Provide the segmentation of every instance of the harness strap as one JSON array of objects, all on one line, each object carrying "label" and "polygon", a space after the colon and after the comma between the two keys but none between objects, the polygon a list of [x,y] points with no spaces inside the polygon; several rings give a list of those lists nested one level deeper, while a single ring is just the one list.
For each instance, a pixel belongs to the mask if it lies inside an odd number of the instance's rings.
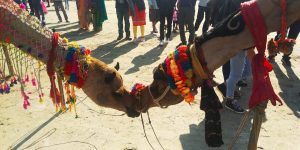
[{"label": "harness strap", "polygon": [[197,51],[194,44],[193,43],[190,47],[190,51],[192,63],[194,71],[199,77],[200,75],[200,78],[204,80],[208,79],[208,77],[207,73],[205,73],[204,69],[206,68],[203,68],[197,56]]},{"label": "harness strap", "polygon": [[165,97],[167,93],[170,89],[170,88],[168,85],[166,88],[162,94],[162,95],[157,98],[154,98],[154,97],[151,92],[150,87],[151,86],[148,86],[148,90],[151,97],[154,103],[158,106],[162,108],[163,108],[160,104],[159,102]]}]

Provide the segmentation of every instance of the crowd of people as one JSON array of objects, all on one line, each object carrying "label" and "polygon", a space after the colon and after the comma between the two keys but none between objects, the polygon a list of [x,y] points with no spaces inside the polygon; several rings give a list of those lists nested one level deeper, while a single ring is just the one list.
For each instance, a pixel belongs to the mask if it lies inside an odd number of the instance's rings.
[{"label": "crowd of people", "polygon": [[[149,12],[149,17],[152,27],[152,33],[159,33],[159,45],[162,46],[168,43],[171,39],[172,29],[175,34],[179,26],[179,31],[181,43],[178,45],[189,45],[194,42],[195,34],[204,18],[205,18],[202,28],[202,34],[207,32],[210,26],[214,27],[230,14],[239,9],[240,3],[247,1],[248,0],[226,0],[222,1],[216,0],[199,0],[198,7],[198,12],[196,16],[196,20],[194,23],[195,14],[196,0],[148,0]],[[225,107],[237,113],[244,113],[245,109],[241,107],[238,101],[241,95],[236,89],[239,87],[243,87],[247,86],[246,80],[251,78],[251,58],[254,54],[254,48],[242,50],[225,64],[222,67],[224,82],[216,87],[221,93],[225,100]],[[118,23],[118,35],[117,40],[120,40],[124,38],[124,30],[125,32],[125,40],[137,42],[145,42],[145,36],[146,14],[147,9],[144,0],[116,0],[115,3],[116,12]],[[101,31],[103,23],[107,18],[106,8],[104,0],[76,0],[80,29],[88,31],[90,28],[90,24],[93,23],[93,30],[97,32]],[[30,13],[38,18],[42,24],[45,24],[45,20],[46,6],[41,0],[28,0],[30,8]],[[69,10],[68,0],[64,0],[66,7],[63,6],[63,0],[53,0],[55,9],[58,19],[58,23],[62,22],[62,18],[59,13],[60,9],[63,13],[65,21],[69,22],[67,14],[65,9]],[[300,20],[291,25],[288,35],[288,38],[296,39],[300,31]],[[285,65],[289,67],[291,66],[290,57],[291,53],[283,56],[282,61]],[[25,7],[29,12],[27,5],[27,0],[15,0],[16,3],[25,5]],[[132,25],[133,39],[131,38],[130,21],[130,17],[132,20]],[[189,33],[189,37],[186,40],[185,32],[187,29]],[[275,57],[269,57],[269,61],[273,61]],[[48,4],[47,8],[50,7],[50,0],[47,0]],[[160,23],[158,31],[156,26],[159,21]],[[138,38],[138,27],[140,30],[140,35]]]}]

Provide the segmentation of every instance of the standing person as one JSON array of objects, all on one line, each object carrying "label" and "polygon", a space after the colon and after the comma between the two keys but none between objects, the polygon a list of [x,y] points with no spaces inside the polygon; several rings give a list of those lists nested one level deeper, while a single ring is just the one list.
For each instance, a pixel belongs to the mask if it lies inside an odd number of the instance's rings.
[{"label": "standing person", "polygon": [[42,8],[41,1],[39,0],[28,0],[29,4],[31,8],[31,10],[30,14],[34,14],[38,19],[39,20],[41,21],[42,25],[45,25],[45,18],[44,14],[45,15]]},{"label": "standing person", "polygon": [[129,12],[129,5],[127,0],[116,0],[116,2],[115,6],[117,15],[118,23],[118,30],[119,36],[118,34],[117,40],[121,40],[123,37],[123,21],[124,19],[125,26],[126,38],[124,39],[129,40],[131,40],[130,35],[130,29]]},{"label": "standing person", "polygon": [[[196,0],[178,0],[177,2],[178,14],[179,30],[180,34],[181,44],[179,45],[189,45],[193,43],[195,35],[194,23],[194,19],[195,9]],[[185,25],[187,25],[189,30],[189,36],[188,43],[187,43],[185,35]]]},{"label": "standing person", "polygon": [[145,41],[144,32],[145,27],[144,27],[146,24],[146,19],[145,4],[143,0],[133,0],[134,12],[134,16],[132,18],[133,23],[133,27],[134,41],[135,41],[139,40],[137,38],[137,27],[140,26],[141,35],[140,40],[140,41],[144,42]]},{"label": "standing person", "polygon": [[[300,20],[297,20],[297,21],[292,24],[291,24],[287,38],[293,39],[296,40],[299,34],[300,30]],[[281,60],[283,64],[289,67],[291,67],[290,56],[292,53],[292,52],[289,54],[285,54],[283,55]],[[294,46],[293,44],[292,48],[292,50]]]},{"label": "standing person", "polygon": [[92,0],[92,9],[93,19],[93,23],[94,31],[97,32],[102,31],[102,26],[104,21],[108,19],[107,16],[106,8],[104,0]]},{"label": "standing person", "polygon": [[89,11],[90,5],[88,0],[78,0],[78,14],[80,29],[82,29],[88,31],[89,29],[91,19],[91,15]]},{"label": "standing person", "polygon": [[[287,38],[296,40],[299,34],[300,30],[300,20],[295,21],[294,23],[290,25],[288,33]],[[284,65],[288,67],[291,67],[290,56],[292,53],[292,52],[289,54],[285,54],[283,55],[281,60]],[[275,56],[277,55],[269,55],[268,58],[270,62],[274,62],[275,60]],[[275,40],[278,41],[280,37],[281,36],[279,32],[278,31],[276,37],[275,35]],[[294,47],[294,45],[292,45],[292,51]]]},{"label": "standing person", "polygon": [[157,3],[157,1],[155,0],[148,0],[149,8],[149,19],[151,23],[152,21],[152,27],[153,31],[151,32],[155,33],[158,33],[156,26],[156,25],[159,20],[159,9]]},{"label": "standing person", "polygon": [[[176,3],[176,0],[157,0],[159,9],[160,27],[160,44],[158,45],[162,46],[164,43],[168,43],[170,40],[170,39],[172,28],[173,11]],[[167,30],[166,39],[164,39],[165,37],[165,31],[164,33],[165,27],[165,20],[167,20]]]},{"label": "standing person", "polygon": [[69,23],[68,17],[64,8],[62,0],[54,0],[54,5],[56,13],[57,16],[59,20],[58,23],[61,23],[62,21],[62,19],[60,15],[59,10],[61,10],[62,11],[66,22]]},{"label": "standing person", "polygon": [[204,17],[204,13],[205,15],[205,19],[202,29],[202,34],[206,32],[207,32],[209,25],[209,17],[210,19],[207,7],[207,4],[209,0],[199,0],[198,12],[197,17],[195,24],[195,30],[196,32],[199,28],[202,21]]}]

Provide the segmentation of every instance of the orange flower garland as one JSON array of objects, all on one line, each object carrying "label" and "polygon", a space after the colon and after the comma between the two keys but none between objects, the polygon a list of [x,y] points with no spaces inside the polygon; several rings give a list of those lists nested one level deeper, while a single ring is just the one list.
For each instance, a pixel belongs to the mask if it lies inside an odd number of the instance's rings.
[{"label": "orange flower garland", "polygon": [[187,46],[180,46],[179,48],[172,53],[170,53],[166,59],[164,65],[163,63],[163,67],[166,71],[169,85],[174,93],[180,93],[184,98],[186,102],[190,103],[194,101],[194,96],[191,92],[192,81],[191,80],[193,76],[192,67],[191,63],[188,56],[188,50]]}]

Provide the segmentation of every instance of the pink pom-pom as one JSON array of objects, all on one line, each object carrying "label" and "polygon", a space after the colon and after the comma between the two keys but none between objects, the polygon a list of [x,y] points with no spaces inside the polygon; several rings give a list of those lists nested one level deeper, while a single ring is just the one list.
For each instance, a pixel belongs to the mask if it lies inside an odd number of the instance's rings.
[{"label": "pink pom-pom", "polygon": [[36,86],[36,80],[37,79],[33,78],[32,78],[31,82],[32,80],[32,85],[35,86]]},{"label": "pink pom-pom", "polygon": [[21,9],[25,10],[26,8],[26,6],[22,3],[19,5]]}]

